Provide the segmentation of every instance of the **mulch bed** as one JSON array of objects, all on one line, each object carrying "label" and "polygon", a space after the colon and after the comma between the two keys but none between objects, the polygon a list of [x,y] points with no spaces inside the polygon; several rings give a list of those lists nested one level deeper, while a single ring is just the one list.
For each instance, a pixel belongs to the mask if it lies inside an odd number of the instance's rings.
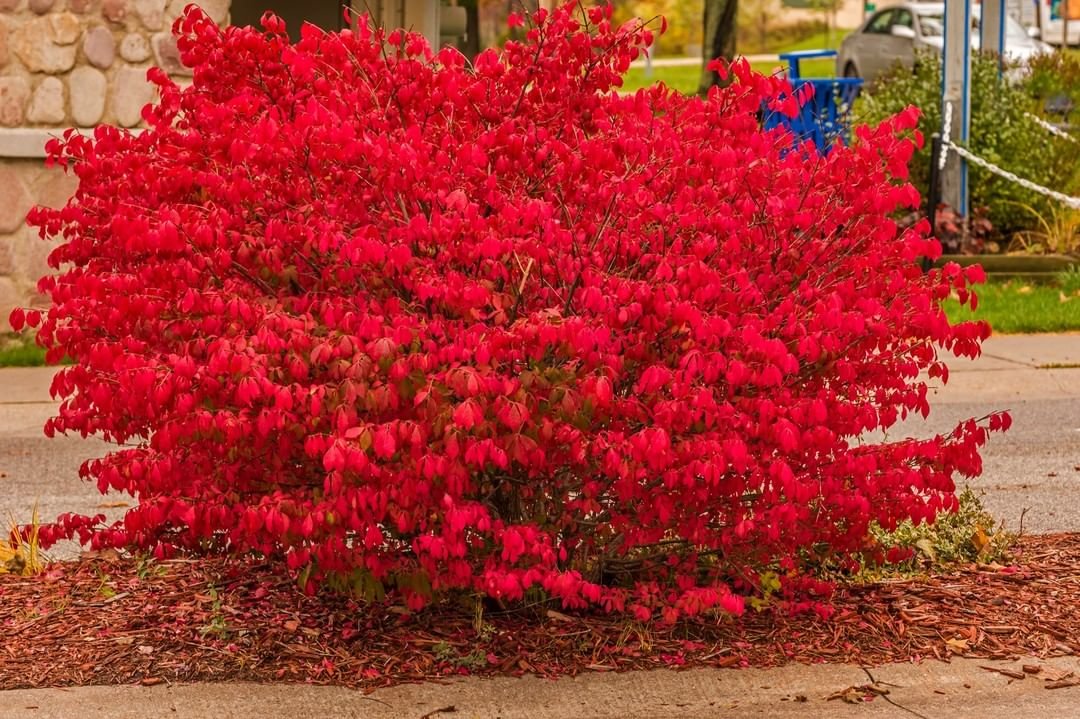
[{"label": "mulch bed", "polygon": [[459,674],[508,674],[571,675],[583,672],[682,666],[771,666],[791,662],[853,662],[867,665],[955,656],[1007,659],[1028,655],[1047,657],[1080,654],[1080,533],[1026,537],[1017,544],[1013,567],[969,566],[932,577],[840,588],[833,601],[837,614],[828,622],[811,615],[787,616],[772,612],[750,612],[738,621],[642,625],[599,615],[570,615],[540,607],[512,612],[485,611],[481,622],[466,608],[445,605],[410,616],[395,608],[364,606],[340,597],[307,598],[265,566],[210,560],[146,563],[98,556],[60,565],[35,578],[0,576],[0,689],[97,684],[154,684],[197,681],[309,682],[369,688]]}]

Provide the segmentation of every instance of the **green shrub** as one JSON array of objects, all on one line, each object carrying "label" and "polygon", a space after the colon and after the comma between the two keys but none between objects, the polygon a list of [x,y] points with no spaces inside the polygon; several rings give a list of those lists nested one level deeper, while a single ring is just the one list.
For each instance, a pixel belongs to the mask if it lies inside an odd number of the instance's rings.
[{"label": "green shrub", "polygon": [[[871,525],[870,534],[880,550],[886,553],[893,549],[912,551],[911,558],[896,565],[888,566],[885,571],[907,573],[928,569],[934,570],[947,569],[954,565],[973,562],[989,563],[1006,561],[1009,549],[1016,536],[1005,531],[983,506],[978,494],[966,487],[958,496],[959,506],[957,512],[940,514],[933,524],[915,524],[908,520],[900,523],[894,531],[888,531],[875,524]],[[876,570],[864,570],[863,574],[871,573]]]},{"label": "green shrub", "polygon": [[[1080,188],[1080,167],[1075,161],[1075,148],[1067,140],[1055,137],[1025,113],[1040,109],[1029,87],[1033,77],[1027,76],[1012,82],[999,80],[997,60],[988,56],[974,56],[972,62],[970,149],[979,156],[1003,168],[1044,186],[1072,194]],[[929,185],[930,159],[929,135],[941,128],[941,58],[936,54],[922,54],[914,71],[899,67],[867,89],[860,98],[857,113],[863,121],[877,123],[913,104],[923,111],[920,127],[927,137],[927,143],[912,159],[912,181],[925,198]],[[1018,211],[1018,205],[1027,205],[1043,216],[1050,216],[1052,201],[973,165],[970,169],[971,207],[988,207],[989,218],[996,229],[1007,237],[1018,231],[1033,228],[1032,213]]]},{"label": "green shrub", "polygon": [[1059,95],[1065,95],[1069,97],[1076,108],[1074,123],[1080,116],[1080,54],[1059,52],[1055,52],[1034,57],[1029,64],[1030,76],[1026,84],[1029,95],[1042,107],[1047,100]]}]

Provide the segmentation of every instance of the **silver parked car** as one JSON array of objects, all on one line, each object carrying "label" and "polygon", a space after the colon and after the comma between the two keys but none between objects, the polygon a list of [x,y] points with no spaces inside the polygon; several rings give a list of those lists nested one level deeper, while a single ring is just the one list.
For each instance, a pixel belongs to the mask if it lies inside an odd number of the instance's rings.
[{"label": "silver parked car", "polygon": [[[863,25],[845,38],[837,52],[837,76],[862,77],[868,84],[897,64],[912,68],[918,49],[942,53],[945,4],[936,2],[905,2],[880,9],[866,20]],[[1007,17],[1005,29],[1005,55],[1012,60],[1022,63],[1037,54],[1050,51],[1049,46],[1033,37],[1013,19]],[[972,7],[972,49],[978,49],[980,6],[976,5]]]}]

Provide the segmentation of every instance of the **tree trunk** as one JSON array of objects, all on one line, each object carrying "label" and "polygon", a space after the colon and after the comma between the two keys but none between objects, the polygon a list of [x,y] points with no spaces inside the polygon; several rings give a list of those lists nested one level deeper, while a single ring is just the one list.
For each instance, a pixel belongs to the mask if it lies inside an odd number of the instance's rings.
[{"label": "tree trunk", "polygon": [[711,86],[723,84],[718,74],[705,68],[711,60],[721,58],[731,61],[735,55],[736,20],[738,0],[705,0],[704,7],[703,68],[699,90],[699,94],[705,94]]},{"label": "tree trunk", "polygon": [[471,63],[481,51],[479,0],[462,0],[457,4],[464,7],[466,12],[466,35],[458,47]]}]

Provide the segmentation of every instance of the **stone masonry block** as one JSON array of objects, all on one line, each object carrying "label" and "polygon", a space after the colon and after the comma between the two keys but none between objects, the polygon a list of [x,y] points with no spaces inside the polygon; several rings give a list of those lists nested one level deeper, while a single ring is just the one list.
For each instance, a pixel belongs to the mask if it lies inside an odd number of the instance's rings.
[{"label": "stone masonry block", "polygon": [[17,231],[23,226],[27,213],[33,205],[33,199],[23,180],[15,169],[9,166],[0,166],[0,234],[9,234]]}]

